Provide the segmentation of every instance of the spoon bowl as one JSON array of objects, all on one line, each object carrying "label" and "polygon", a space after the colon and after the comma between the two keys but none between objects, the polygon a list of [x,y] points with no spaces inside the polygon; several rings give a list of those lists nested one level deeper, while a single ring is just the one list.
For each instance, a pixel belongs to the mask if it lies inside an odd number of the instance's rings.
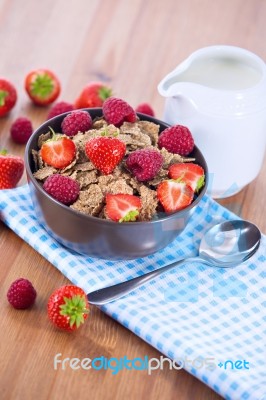
[{"label": "spoon bowl", "polygon": [[258,228],[253,224],[244,220],[234,220],[228,221],[213,226],[206,232],[201,241],[199,251],[199,257],[211,262],[214,266],[218,263],[220,267],[232,266],[236,265],[244,261],[248,255],[252,255],[252,252],[260,242],[261,234]]},{"label": "spoon bowl", "polygon": [[261,234],[258,228],[253,224],[247,221],[241,220],[232,220],[217,224],[207,230],[202,239],[200,244],[198,256],[180,260],[151,272],[124,282],[88,293],[88,299],[89,303],[97,305],[102,305],[122,297],[157,276],[186,262],[201,262],[211,267],[224,268],[234,267],[247,260],[256,252],[259,247],[261,238]]}]

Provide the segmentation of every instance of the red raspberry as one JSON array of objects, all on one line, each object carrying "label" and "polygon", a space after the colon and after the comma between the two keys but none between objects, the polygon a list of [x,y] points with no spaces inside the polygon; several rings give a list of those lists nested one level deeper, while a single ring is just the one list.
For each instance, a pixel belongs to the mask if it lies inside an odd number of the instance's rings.
[{"label": "red raspberry", "polygon": [[50,176],[46,179],[44,184],[43,189],[55,199],[60,202],[66,205],[70,205],[75,202],[79,195],[80,188],[78,183],[73,179],[69,177],[57,174],[55,174]]},{"label": "red raspberry", "polygon": [[7,298],[9,302],[14,308],[19,309],[24,309],[28,308],[34,304],[37,293],[33,286],[29,280],[22,278],[18,279],[12,283],[7,293]]},{"label": "red raspberry", "polygon": [[160,134],[158,142],[158,148],[164,148],[169,152],[178,154],[182,156],[185,156],[192,152],[194,145],[194,140],[191,133],[187,127],[180,125],[176,125],[166,129]]},{"label": "red raspberry", "polygon": [[142,103],[138,105],[135,110],[137,112],[145,114],[153,117],[155,115],[154,111],[151,106],[147,103]]},{"label": "red raspberry", "polygon": [[137,150],[131,153],[128,157],[126,161],[127,168],[131,171],[132,174],[136,177],[138,181],[148,181],[153,179],[156,175],[162,166],[164,160],[162,156],[158,151],[150,149],[140,149],[142,150]]},{"label": "red raspberry", "polygon": [[103,106],[103,113],[105,120],[109,123],[107,124],[112,124],[116,126],[117,127],[121,126],[125,121],[128,122],[134,123],[136,121],[137,117],[135,112],[133,108],[125,101],[119,98],[113,97],[109,97],[108,99],[104,101]]},{"label": "red raspberry", "polygon": [[10,132],[11,136],[15,143],[24,144],[26,143],[33,132],[33,127],[31,122],[28,118],[24,117],[20,117],[15,120],[11,126]]},{"label": "red raspberry", "polygon": [[92,125],[92,120],[90,115],[88,112],[80,110],[76,110],[78,111],[73,111],[64,118],[62,123],[61,126],[63,134],[67,135],[68,136],[74,136],[79,132],[84,132],[90,129]]},{"label": "red raspberry", "polygon": [[48,114],[47,119],[50,119],[56,116],[64,113],[67,112],[73,111],[74,109],[73,105],[70,103],[62,101],[63,102],[59,102],[52,106]]}]

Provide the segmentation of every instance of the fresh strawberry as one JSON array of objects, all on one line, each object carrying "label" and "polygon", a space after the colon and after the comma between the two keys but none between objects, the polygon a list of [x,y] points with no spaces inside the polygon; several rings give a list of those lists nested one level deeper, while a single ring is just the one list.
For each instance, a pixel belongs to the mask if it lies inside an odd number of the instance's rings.
[{"label": "fresh strawberry", "polygon": [[88,316],[89,310],[88,300],[85,292],[80,288],[76,286],[72,285],[67,285],[61,287],[54,292],[49,298],[47,306],[48,316],[51,322],[57,327],[61,329],[69,331],[73,331],[80,327],[85,321]]},{"label": "fresh strawberry", "polygon": [[97,169],[99,169],[102,173],[106,175],[111,174],[115,167],[117,166],[124,156],[126,151],[126,146],[123,142],[118,139],[114,137],[97,137],[88,141],[85,146],[85,151],[87,156]]},{"label": "fresh strawberry", "polygon": [[24,169],[24,163],[22,158],[18,156],[9,155],[6,150],[2,150],[1,152],[0,150],[0,189],[7,189],[14,188],[22,177]]},{"label": "fresh strawberry", "polygon": [[102,107],[103,103],[106,99],[112,95],[112,89],[108,86],[105,84],[101,82],[90,82],[89,84],[84,87],[79,96],[74,102],[74,106],[76,109],[85,108]]},{"label": "fresh strawberry", "polygon": [[25,89],[30,98],[35,105],[45,106],[52,103],[57,99],[59,95],[61,90],[61,86],[59,81],[56,75],[51,71],[47,69],[37,69],[32,71],[26,76],[25,81]]},{"label": "fresh strawberry", "polygon": [[132,123],[136,122],[137,118],[136,112],[135,111],[127,102],[122,99],[114,97],[111,97],[104,101],[103,106],[103,115],[108,124],[112,124],[118,127],[122,125],[124,121],[125,122],[129,122]]},{"label": "fresh strawberry", "polygon": [[4,79],[0,79],[0,117],[4,116],[9,113],[10,110],[15,106],[17,99],[17,93],[15,88],[12,83]]},{"label": "fresh strawberry", "polygon": [[137,217],[138,217],[141,206],[141,201],[139,197],[133,195],[127,194],[106,194],[106,214],[108,218],[116,222],[125,222],[136,221]]},{"label": "fresh strawberry", "polygon": [[42,145],[40,152],[42,159],[45,163],[55,168],[62,169],[66,167],[74,160],[76,153],[76,148],[74,142],[70,139],[61,135],[62,134],[56,134],[53,130],[53,134],[52,138],[44,142]]},{"label": "fresh strawberry", "polygon": [[183,182],[179,182],[174,180],[165,180],[158,185],[157,190],[157,196],[165,211],[166,212],[173,212],[182,209],[186,207],[191,203],[193,199],[194,193],[190,186]]},{"label": "fresh strawberry", "polygon": [[169,171],[169,177],[175,180],[181,181],[186,183],[187,184],[192,188],[194,192],[197,192],[203,187],[205,175],[204,174],[204,169],[200,166],[196,164],[192,163],[178,163],[170,166]]}]

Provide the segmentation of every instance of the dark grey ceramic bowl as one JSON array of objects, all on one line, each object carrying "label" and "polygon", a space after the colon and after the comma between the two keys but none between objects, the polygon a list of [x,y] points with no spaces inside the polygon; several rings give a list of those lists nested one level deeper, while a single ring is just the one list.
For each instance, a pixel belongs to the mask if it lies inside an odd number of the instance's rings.
[{"label": "dark grey ceramic bowl", "polygon": [[[79,253],[91,256],[107,259],[132,259],[146,256],[162,249],[174,240],[184,229],[192,213],[192,209],[198,204],[206,191],[208,175],[206,161],[196,146],[190,156],[196,157],[196,162],[203,167],[206,172],[206,184],[196,199],[186,209],[170,214],[163,214],[159,219],[147,222],[136,222],[118,223],[85,215],[58,202],[45,192],[33,175],[34,167],[32,156],[32,149],[38,150],[37,142],[40,135],[49,131],[49,126],[53,128],[55,132],[60,132],[62,119],[69,113],[65,113],[47,121],[35,131],[27,143],[25,155],[25,163],[34,209],[38,219],[52,237],[65,246]],[[162,131],[170,125],[156,119],[142,114],[137,114],[141,120],[148,120],[160,125]],[[102,108],[86,109],[93,118],[102,115]]]}]

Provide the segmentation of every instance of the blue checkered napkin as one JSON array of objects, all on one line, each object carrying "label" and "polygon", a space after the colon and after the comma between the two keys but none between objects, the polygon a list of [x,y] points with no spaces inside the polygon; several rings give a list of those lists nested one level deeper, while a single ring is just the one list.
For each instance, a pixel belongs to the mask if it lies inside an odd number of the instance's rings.
[{"label": "blue checkered napkin", "polygon": [[[266,237],[264,236],[259,250],[247,263],[232,269],[215,269],[194,263],[188,263],[159,277],[136,290],[126,297],[104,306],[102,310],[171,359],[175,360],[189,372],[201,380],[227,399],[244,400],[262,400],[266,394],[265,352],[266,292],[265,284],[266,248]],[[28,185],[16,189],[0,191],[0,215],[2,220],[15,232],[61,271],[69,280],[83,288],[87,292],[132,278],[182,258],[196,255],[200,240],[205,231],[212,225],[223,220],[236,219],[235,215],[231,213],[206,196],[201,200],[183,234],[166,248],[156,254],[135,260],[116,262],[86,257],[67,250],[52,239],[36,220],[30,200]]]}]

